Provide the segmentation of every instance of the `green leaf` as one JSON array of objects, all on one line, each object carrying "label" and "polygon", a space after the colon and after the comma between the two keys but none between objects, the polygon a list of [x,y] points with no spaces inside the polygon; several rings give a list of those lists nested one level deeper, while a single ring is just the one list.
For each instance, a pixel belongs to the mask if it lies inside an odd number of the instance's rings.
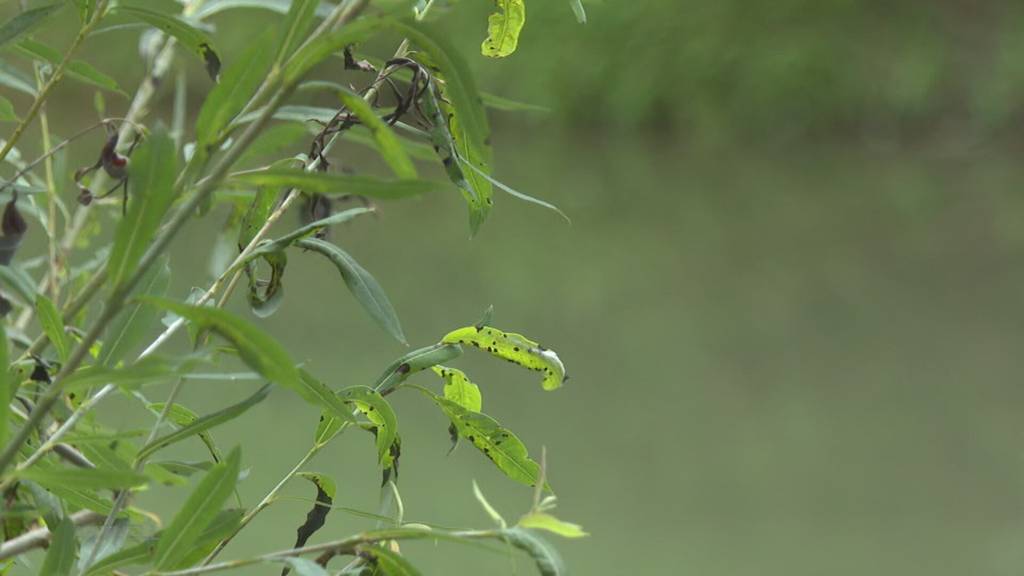
[{"label": "green leaf", "polygon": [[[202,417],[175,431],[155,439],[143,447],[136,457],[137,462],[144,460],[157,451],[166,447],[230,421],[238,417],[254,406],[262,401],[269,395],[270,387],[269,384],[262,387],[255,393],[242,401],[215,412]],[[162,406],[158,405],[153,407],[162,409]]]},{"label": "green leaf", "polygon": [[413,374],[447,362],[461,355],[463,351],[460,345],[456,344],[439,343],[412,351],[404,355],[395,361],[384,371],[375,384],[374,388],[383,393],[387,393]]},{"label": "green leaf", "polygon": [[463,371],[452,368],[439,365],[432,367],[433,371],[439,375],[445,382],[443,392],[445,398],[461,406],[467,410],[475,412],[480,412],[482,408],[482,397],[478,386],[469,380]]},{"label": "green leaf", "polygon": [[114,570],[125,567],[146,564],[150,562],[155,550],[156,542],[151,540],[124,549],[97,561],[84,572],[83,576],[106,576],[112,574]]},{"label": "green leaf", "polygon": [[173,37],[183,46],[197,55],[205,64],[207,72],[211,79],[216,81],[219,75],[221,64],[218,54],[209,38],[190,24],[174,16],[154,11],[147,8],[136,6],[118,5],[112,9],[117,13],[124,14],[147,23]]},{"label": "green leaf", "polygon": [[64,6],[64,2],[59,2],[54,4],[27,10],[18,14],[0,26],[0,47],[18,38],[37,26]]},{"label": "green leaf", "polygon": [[423,180],[404,180],[390,181],[371,177],[321,172],[309,172],[299,169],[274,168],[233,175],[229,182],[261,186],[293,187],[309,193],[318,193],[332,195],[345,195],[349,194],[389,200],[398,199],[419,195],[431,191],[437,187],[436,183]]},{"label": "green leaf", "polygon": [[179,377],[188,371],[193,362],[176,358],[168,358],[156,356],[149,356],[127,366],[119,368],[112,368],[108,366],[98,365],[87,366],[76,371],[65,379],[63,384],[65,392],[72,392],[110,384],[116,385],[124,390],[134,390],[144,385],[152,385],[172,378]]},{"label": "green leaf", "polygon": [[283,348],[274,339],[252,324],[220,309],[192,306],[166,299],[147,297],[143,301],[151,302],[159,307],[170,311],[190,321],[199,329],[212,331],[230,342],[235,348],[239,356],[246,364],[269,380],[299,393],[304,394],[304,386],[294,362]]},{"label": "green leaf", "polygon": [[62,316],[51,300],[39,293],[36,298],[36,311],[41,326],[47,337],[53,345],[62,363],[67,360],[71,347],[70,337],[66,334]]},{"label": "green leaf", "polygon": [[[283,15],[289,12],[291,4],[290,0],[208,0],[199,7],[193,16],[198,19],[204,20],[213,15],[228,10],[243,8],[268,10]],[[327,2],[320,2],[316,9],[316,15],[321,18],[326,17],[335,6]]]},{"label": "green leaf", "polygon": [[16,113],[13,104],[6,98],[0,95],[0,122],[17,122],[21,120]]},{"label": "green leaf", "polygon": [[57,467],[43,468],[33,466],[14,474],[19,478],[33,481],[49,489],[55,486],[73,486],[77,489],[89,490],[134,488],[143,485],[148,481],[147,477],[129,470],[70,468]]},{"label": "green leaf", "polygon": [[10,364],[8,339],[6,333],[6,328],[0,322],[0,445],[6,445],[9,431],[10,409],[10,403],[12,399],[12,385],[10,373],[8,369]]},{"label": "green leaf", "polygon": [[482,44],[481,51],[484,56],[495,58],[510,56],[516,49],[520,33],[526,19],[524,0],[496,0],[497,11],[488,17],[488,36]]},{"label": "green leaf", "polygon": [[298,240],[297,246],[320,253],[336,265],[345,283],[355,298],[381,327],[400,342],[407,343],[398,318],[383,290],[374,278],[349,255],[340,248],[328,242],[313,238]]},{"label": "green leaf", "polygon": [[578,22],[581,24],[585,24],[587,21],[587,17],[586,12],[582,4],[581,0],[569,0],[570,5]]},{"label": "green leaf", "polygon": [[514,112],[520,111],[525,112],[550,113],[551,109],[544,106],[522,102],[485,92],[481,92],[482,100],[485,106],[492,109],[501,111]]},{"label": "green leaf", "polygon": [[299,394],[309,403],[320,406],[327,414],[343,422],[353,423],[357,422],[350,409],[335,392],[304,370],[300,370],[303,387]]},{"label": "green leaf", "polygon": [[190,550],[173,567],[178,570],[198,564],[214,550],[221,541],[237,532],[246,511],[239,509],[226,509],[221,511],[205,529]]},{"label": "green leaf", "polygon": [[486,326],[470,326],[453,331],[442,338],[442,342],[449,343],[470,344],[495,356],[527,368],[543,373],[542,387],[546,390],[558,389],[567,379],[564,366],[556,353],[544,347],[520,334],[508,333]]},{"label": "green leaf", "polygon": [[291,245],[298,240],[310,236],[323,229],[334,225],[346,222],[358,216],[374,213],[373,208],[363,207],[357,207],[343,211],[313,222],[296,229],[289,233],[272,241],[270,244],[277,248],[282,249]]},{"label": "green leaf", "polygon": [[504,538],[512,545],[528,554],[535,562],[541,576],[565,576],[567,573],[563,562],[558,554],[552,546],[535,534],[522,528],[512,528],[502,532]]},{"label": "green leaf", "polygon": [[283,299],[284,294],[283,285],[283,279],[288,257],[283,250],[276,251],[264,251],[259,255],[269,265],[271,272],[270,279],[266,281],[260,280],[256,274],[256,265],[250,262],[244,267],[249,286],[248,299],[252,312],[258,317],[263,318],[268,317],[276,311]]},{"label": "green leaf", "polygon": [[356,115],[371,132],[381,155],[398,178],[405,179],[412,179],[417,177],[417,172],[411,160],[397,137],[387,124],[378,116],[364,99],[348,90],[343,89],[337,92],[342,102],[352,113]]},{"label": "green leaf", "polygon": [[378,460],[384,468],[390,468],[392,461],[390,450],[397,437],[397,418],[390,405],[379,392],[365,386],[352,386],[339,391],[339,396],[346,402],[351,403],[376,426],[376,443],[378,454]]},{"label": "green leaf", "polygon": [[402,556],[388,548],[377,546],[361,546],[357,549],[360,555],[372,558],[378,572],[384,576],[419,576],[421,573],[407,560]]},{"label": "green leaf", "polygon": [[268,29],[265,33],[257,37],[248,51],[236,62],[227,68],[221,81],[212,89],[201,107],[196,123],[196,147],[205,153],[207,148],[220,142],[223,137],[222,132],[227,128],[231,121],[245,106],[267,75],[272,56],[270,39],[274,29]]},{"label": "green leaf", "polygon": [[568,538],[577,538],[584,537],[588,535],[580,525],[563,521],[550,514],[543,512],[533,512],[522,517],[517,525],[524,528],[541,529]]},{"label": "green leaf", "polygon": [[162,130],[153,132],[134,154],[129,168],[131,193],[126,214],[117,226],[108,266],[109,271],[109,283],[115,286],[121,285],[130,278],[143,254],[149,247],[156,231],[173,201],[173,186],[177,173],[177,159],[173,140]]},{"label": "green leaf", "polygon": [[293,570],[297,576],[328,576],[329,574],[324,568],[312,560],[306,558],[296,557],[287,557],[275,561],[285,564],[287,568]]},{"label": "green leaf", "polygon": [[240,468],[240,450],[236,447],[229,455],[226,461],[213,466],[197,486],[171,522],[158,541],[154,562],[155,567],[160,570],[172,567],[190,552],[205,530],[218,516],[222,507],[232,493],[237,482]]},{"label": "green leaf", "polygon": [[283,29],[283,35],[280,42],[275,60],[279,64],[283,63],[298,48],[301,43],[307,39],[307,34],[312,23],[319,0],[293,0],[288,10]]},{"label": "green leaf", "polygon": [[270,216],[279,194],[279,188],[260,188],[256,193],[242,218],[239,230],[239,235],[237,244],[240,250],[247,246],[263,227]]},{"label": "green leaf", "polygon": [[[151,329],[158,325],[159,315],[152,305],[138,300],[129,304],[107,329],[98,359],[98,363],[108,366],[113,366],[132,353],[149,334]],[[162,257],[144,274],[134,294],[150,296],[162,296],[166,293],[170,280],[170,270],[167,257]]]},{"label": "green leaf", "polygon": [[38,93],[33,79],[27,76],[20,70],[9,65],[0,60],[0,85],[8,87],[34,97]]},{"label": "green leaf", "polygon": [[42,566],[38,574],[42,576],[69,576],[75,563],[77,551],[77,546],[74,523],[66,516],[60,523],[55,530]]},{"label": "green leaf", "polygon": [[[193,411],[179,403],[175,403],[171,408],[167,416],[168,420],[180,428],[186,427],[199,420],[200,417]],[[223,459],[222,454],[208,431],[201,431],[197,435],[207,448],[215,463],[219,462]],[[146,407],[151,411],[158,414],[162,411],[165,403],[150,403]],[[199,467],[199,469],[208,470],[208,466],[205,468]],[[180,467],[178,467],[179,472],[174,473],[180,473]],[[172,464],[171,468],[175,468]]]},{"label": "green leaf", "polygon": [[319,63],[349,45],[361,42],[369,37],[383,27],[389,21],[376,17],[364,17],[348,24],[333,32],[320,36],[308,44],[300,48],[287,62],[284,68],[284,84],[291,85],[297,83],[310,70]]},{"label": "green leaf", "polygon": [[[81,82],[124,95],[125,93],[113,78],[96,69],[87,62],[80,60],[71,60],[66,67],[67,75]],[[59,65],[64,57],[60,52],[46,45],[29,38],[25,38],[18,43],[17,48],[29,57],[50,64],[55,67]]]},{"label": "green leaf", "polygon": [[460,436],[467,439],[483,453],[509,478],[532,487],[538,480],[540,469],[539,465],[529,457],[526,447],[517,436],[489,416],[476,412],[468,411],[457,403],[435,395],[431,396],[456,428]]}]

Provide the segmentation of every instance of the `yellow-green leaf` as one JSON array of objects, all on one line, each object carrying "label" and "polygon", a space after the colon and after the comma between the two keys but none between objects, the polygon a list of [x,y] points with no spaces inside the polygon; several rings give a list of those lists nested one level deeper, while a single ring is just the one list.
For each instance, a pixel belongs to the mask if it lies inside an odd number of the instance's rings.
[{"label": "yellow-green leaf", "polygon": [[578,538],[587,536],[589,534],[584,531],[580,525],[563,521],[552,515],[544,512],[533,512],[522,517],[517,525],[524,528],[529,528],[545,530],[568,538]]},{"label": "yellow-green leaf", "polygon": [[543,372],[542,386],[546,390],[553,390],[559,388],[567,378],[564,366],[556,353],[544,347],[520,334],[504,332],[488,326],[470,326],[450,332],[441,341],[446,343],[469,344],[496,356],[532,370]]},{"label": "yellow-green leaf", "polygon": [[482,399],[479,387],[468,379],[463,371],[452,368],[438,365],[431,368],[445,381],[443,392],[445,398],[454,402],[468,410],[476,412],[480,412],[482,408]]},{"label": "yellow-green leaf", "polygon": [[526,21],[525,5],[523,0],[496,0],[497,11],[488,17],[488,36],[484,41],[481,47],[482,55],[495,58],[510,56],[516,49],[520,33]]}]

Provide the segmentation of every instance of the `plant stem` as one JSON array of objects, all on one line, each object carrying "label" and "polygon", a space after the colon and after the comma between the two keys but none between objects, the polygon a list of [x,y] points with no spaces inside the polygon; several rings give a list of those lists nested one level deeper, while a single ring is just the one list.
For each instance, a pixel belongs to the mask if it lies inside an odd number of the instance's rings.
[{"label": "plant stem", "polygon": [[105,15],[109,0],[99,0],[92,18],[82,26],[63,58],[42,88],[38,92],[29,109],[10,137],[6,141],[0,151],[0,162],[2,162],[24,133],[28,126],[38,113],[52,90],[63,77],[67,66],[84,41]]}]

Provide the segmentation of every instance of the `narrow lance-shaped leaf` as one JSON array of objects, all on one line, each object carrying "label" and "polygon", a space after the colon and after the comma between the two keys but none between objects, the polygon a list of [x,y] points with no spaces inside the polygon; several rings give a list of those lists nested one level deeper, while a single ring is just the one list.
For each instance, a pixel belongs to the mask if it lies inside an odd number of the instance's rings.
[{"label": "narrow lance-shaped leaf", "polygon": [[154,564],[157,569],[164,569],[175,565],[182,557],[186,556],[205,530],[217,516],[234,489],[238,478],[240,467],[240,451],[235,447],[224,462],[214,465],[196,487],[159,539],[155,555]]},{"label": "narrow lance-shaped leaf", "polygon": [[560,520],[551,514],[544,512],[532,512],[522,517],[517,525],[524,528],[541,529],[568,538],[577,538],[584,537],[588,535],[580,525]]},{"label": "narrow lance-shaped leaf", "polygon": [[133,488],[147,483],[147,477],[129,470],[69,468],[60,467],[42,468],[37,465],[15,473],[18,478],[33,481],[49,489],[58,486],[73,486],[78,489],[88,490]]},{"label": "narrow lance-shaped leaf", "polygon": [[219,57],[209,38],[190,24],[174,16],[137,6],[119,5],[114,9],[118,12],[145,22],[173,37],[185,47],[197,55],[205,64],[207,72],[211,79],[216,81],[219,75],[221,64]]},{"label": "narrow lance-shaped leaf", "polygon": [[271,29],[255,39],[253,45],[239,60],[227,68],[220,83],[212,89],[201,107],[196,123],[196,145],[198,150],[205,154],[206,148],[219,142],[222,132],[243,108],[266,77],[272,55],[270,40],[273,30]]},{"label": "narrow lance-shaped leaf", "polygon": [[71,348],[70,338],[65,332],[62,316],[51,300],[39,293],[36,298],[36,310],[39,321],[44,332],[56,350],[61,362],[66,362]]},{"label": "narrow lance-shaped leaf", "polygon": [[193,306],[165,299],[148,297],[143,301],[151,302],[182,317],[195,324],[197,328],[212,331],[230,342],[235,348],[240,358],[253,369],[261,374],[269,380],[306,396],[305,388],[295,364],[285,350],[271,337],[254,325],[225,311],[213,308]]},{"label": "narrow lance-shaped leaf", "polygon": [[544,390],[553,390],[559,388],[567,378],[564,366],[556,353],[544,347],[520,334],[504,332],[488,326],[470,326],[453,331],[443,337],[441,341],[447,343],[470,344],[495,356],[544,374],[542,383]]},{"label": "narrow lance-shaped leaf", "polygon": [[[167,420],[180,428],[187,427],[200,419],[199,415],[180,403],[174,403],[167,415]],[[209,430],[199,432],[197,436],[207,448],[214,463],[222,461],[223,455],[213,438]],[[147,406],[153,413],[160,413],[163,409],[165,403],[152,403]],[[197,470],[209,470],[208,462],[204,462],[199,465],[187,468],[193,472]],[[173,472],[181,474],[182,467],[176,467],[172,465],[169,469]],[[182,475],[192,475],[188,473]]]},{"label": "narrow lance-shaped leaf", "polygon": [[66,392],[73,392],[107,384],[113,384],[125,390],[133,390],[145,385],[155,384],[187,374],[199,359],[193,358],[171,358],[156,356],[149,356],[130,365],[119,368],[113,368],[101,365],[92,365],[79,369],[63,380],[63,387]]},{"label": "narrow lance-shaped leaf", "polygon": [[376,426],[376,443],[378,454],[378,459],[383,468],[389,468],[392,463],[390,451],[397,438],[397,418],[390,405],[379,392],[365,386],[352,386],[339,391],[339,396],[346,402],[351,403]]},{"label": "narrow lance-shaped leaf", "polygon": [[310,172],[298,169],[280,168],[247,172],[234,175],[229,180],[229,184],[246,184],[256,186],[292,187],[311,193],[319,193],[329,195],[356,195],[388,200],[400,199],[419,195],[436,189],[438,185],[434,182],[414,179],[394,181],[365,176],[320,172]]},{"label": "narrow lance-shaped leaf", "polygon": [[[99,363],[106,366],[114,366],[137,348],[150,331],[159,321],[158,314],[152,305],[141,301],[130,303],[107,329],[98,359]],[[170,269],[167,257],[161,257],[144,275],[135,293],[148,296],[162,296],[166,293],[170,280]]]},{"label": "narrow lance-shaped leaf", "polygon": [[297,245],[316,252],[328,258],[338,269],[345,283],[355,298],[378,324],[400,342],[407,343],[394,309],[378,282],[349,255],[336,245],[314,238],[298,240]]},{"label": "narrow lance-shaped leaf", "polygon": [[348,24],[333,32],[319,36],[311,42],[301,47],[286,63],[284,67],[284,84],[293,85],[303,78],[307,72],[319,63],[345,47],[363,41],[389,22],[385,19],[374,17],[364,17]]},{"label": "narrow lance-shaped leaf", "polygon": [[64,6],[64,2],[58,2],[53,4],[24,11],[18,14],[7,21],[0,25],[0,47],[18,38],[42,23],[46,19]]},{"label": "narrow lance-shaped leaf", "polygon": [[293,0],[288,10],[282,32],[282,37],[277,52],[276,63],[281,64],[292,54],[307,37],[307,33],[312,23],[319,0]]},{"label": "narrow lance-shaped leaf", "polygon": [[213,413],[204,416],[175,431],[155,439],[141,449],[136,457],[136,461],[142,461],[158,450],[232,420],[236,418],[269,396],[270,384],[263,387],[254,394],[240,402]]},{"label": "narrow lance-shaped leaf", "polygon": [[431,395],[434,400],[456,428],[460,436],[467,439],[497,466],[510,479],[531,486],[537,483],[540,472],[540,466],[529,457],[527,449],[520,439],[489,416],[476,412],[471,412],[454,402],[439,396]]},{"label": "narrow lance-shaped leaf", "polygon": [[42,576],[69,576],[75,564],[77,549],[74,524],[69,517],[65,517],[59,524],[54,532],[48,551],[38,574]]},{"label": "narrow lance-shaped leaf", "polygon": [[457,344],[439,343],[412,351],[404,355],[388,366],[376,382],[374,388],[382,393],[387,393],[403,382],[412,374],[449,361],[463,354],[463,348]]},{"label": "narrow lance-shaped leaf", "polygon": [[364,99],[346,89],[338,90],[338,95],[344,104],[370,131],[376,143],[378,151],[398,178],[411,179],[417,177],[416,169],[401,143],[388,125],[378,116]]},{"label": "narrow lance-shaped leaf", "polygon": [[484,56],[496,58],[510,56],[516,49],[520,33],[525,23],[526,18],[525,9],[525,4],[523,0],[496,0],[497,11],[488,17],[488,36],[484,41],[481,47],[481,51]]},{"label": "narrow lance-shaped leaf", "polygon": [[376,567],[378,573],[384,576],[419,576],[421,573],[403,556],[387,548],[367,545],[358,548],[359,555],[371,558],[370,562]]},{"label": "narrow lance-shaped leaf", "polygon": [[111,283],[116,286],[122,284],[135,272],[135,268],[143,254],[148,249],[156,231],[173,201],[173,186],[177,173],[177,159],[173,141],[165,131],[154,131],[134,154],[129,170],[131,193],[126,214],[118,224],[108,266]]},{"label": "narrow lance-shaped leaf", "polygon": [[[124,95],[124,92],[113,78],[95,68],[87,62],[80,60],[71,60],[66,67],[66,74],[75,80]],[[17,48],[29,57],[57,66],[65,57],[58,51],[33,39],[27,38],[22,40],[17,44]]]},{"label": "narrow lance-shaped leaf", "polygon": [[570,5],[578,22],[581,24],[585,24],[587,21],[587,17],[586,12],[582,4],[581,0],[569,0]]},{"label": "narrow lance-shaped leaf", "polygon": [[12,398],[12,386],[9,369],[8,342],[5,327],[0,322],[0,445],[6,445],[9,429],[10,402]]}]

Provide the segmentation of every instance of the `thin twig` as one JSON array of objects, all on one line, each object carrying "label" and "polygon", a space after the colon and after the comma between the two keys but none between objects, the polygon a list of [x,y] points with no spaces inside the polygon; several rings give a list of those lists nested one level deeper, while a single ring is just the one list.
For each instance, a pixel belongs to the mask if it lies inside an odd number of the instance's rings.
[{"label": "thin twig", "polygon": [[[44,526],[30,531],[3,543],[0,547],[0,560],[5,560],[19,555],[34,549],[47,546],[52,538],[52,534],[48,528]],[[84,510],[71,514],[70,518],[75,527],[89,525],[98,524],[104,519],[103,515],[96,512]]]}]

